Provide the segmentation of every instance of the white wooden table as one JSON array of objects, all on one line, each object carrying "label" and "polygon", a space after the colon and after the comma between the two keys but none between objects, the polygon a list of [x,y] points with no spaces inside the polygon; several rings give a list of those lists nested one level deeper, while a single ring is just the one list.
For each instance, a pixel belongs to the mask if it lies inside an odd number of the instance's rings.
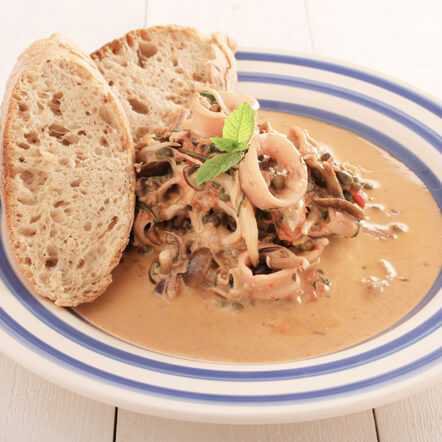
[{"label": "white wooden table", "polygon": [[[440,99],[442,95],[442,64],[440,51],[442,39],[442,0],[375,0],[369,1],[343,0],[254,0],[99,0],[50,1],[46,0],[3,0],[0,4],[0,44],[2,59],[0,66],[0,94],[18,53],[33,40],[57,31],[66,34],[89,51],[130,29],[147,25],[176,23],[196,26],[204,31],[218,30],[229,33],[243,46],[275,48],[329,56],[367,66],[403,80]],[[182,423],[140,415],[86,399],[43,381],[0,355],[0,442],[89,442],[169,442],[173,441],[212,442],[317,442],[442,442],[442,385],[405,401],[350,416],[302,424],[261,426],[228,426]]]}]

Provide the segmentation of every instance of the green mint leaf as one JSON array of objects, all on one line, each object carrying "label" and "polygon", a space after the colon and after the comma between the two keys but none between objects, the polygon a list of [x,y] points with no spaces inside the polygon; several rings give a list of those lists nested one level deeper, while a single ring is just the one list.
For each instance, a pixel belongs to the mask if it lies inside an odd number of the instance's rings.
[{"label": "green mint leaf", "polygon": [[237,141],[240,143],[247,145],[247,144],[252,136],[255,128],[255,112],[248,103],[243,103],[236,108],[233,112],[229,114],[225,120],[223,130],[223,138],[226,138]]},{"label": "green mint leaf", "polygon": [[236,146],[232,151],[233,152],[239,152],[246,151],[248,148],[248,143],[238,142]]},{"label": "green mint leaf", "polygon": [[238,142],[237,141],[226,138],[218,137],[212,137],[210,142],[214,143],[217,148],[222,151],[229,152],[236,150],[238,146]]},{"label": "green mint leaf", "polygon": [[232,167],[241,161],[244,154],[248,147],[248,143],[254,132],[255,128],[255,112],[248,103],[242,103],[240,106],[227,116],[224,122],[223,133],[223,137],[212,137],[211,141],[217,148],[225,153],[220,154],[205,161],[196,174],[196,184],[200,185],[210,180],[227,171]]},{"label": "green mint leaf", "polygon": [[241,152],[234,152],[230,153],[226,153],[220,154],[204,162],[204,163],[198,170],[196,174],[196,182],[198,186],[206,182],[211,180],[221,174],[225,172],[238,163],[242,159],[243,153]]}]

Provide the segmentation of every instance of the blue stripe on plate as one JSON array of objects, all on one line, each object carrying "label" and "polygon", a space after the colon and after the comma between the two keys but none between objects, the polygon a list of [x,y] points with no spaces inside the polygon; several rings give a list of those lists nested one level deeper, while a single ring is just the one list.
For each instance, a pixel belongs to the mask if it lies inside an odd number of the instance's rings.
[{"label": "blue stripe on plate", "polygon": [[376,111],[388,117],[405,126],[434,146],[436,146],[441,153],[442,151],[442,137],[430,128],[414,118],[399,110],[391,106],[369,96],[340,87],[327,84],[298,77],[272,74],[262,74],[254,72],[238,72],[238,78],[242,82],[264,83],[305,89],[320,92],[356,103]]},{"label": "blue stripe on plate", "polygon": [[[419,177],[432,194],[440,209],[442,209],[442,193],[441,182],[437,176],[422,161],[422,160],[404,146],[393,139],[377,130],[355,120],[327,111],[318,108],[274,100],[260,99],[260,104],[264,109],[305,116],[317,119],[328,123],[351,131],[372,142],[386,151],[403,163]],[[442,153],[442,137],[438,136],[433,132],[426,134],[425,138],[437,152]],[[409,121],[405,119],[401,122],[397,120],[393,112],[390,117],[416,133]],[[274,79],[263,75],[262,82],[272,83]],[[356,96],[352,101],[362,104]],[[425,130],[426,126],[422,125],[419,130]],[[379,107],[378,112],[386,115]]]},{"label": "blue stripe on plate", "polygon": [[335,63],[317,60],[304,57],[288,55],[247,51],[240,51],[236,53],[237,60],[252,61],[258,61],[302,66],[325,71],[331,72],[360,80],[374,85],[403,97],[409,100],[433,113],[438,117],[442,117],[442,106],[438,103],[406,87],[376,75],[368,73],[358,69],[349,67]]},{"label": "blue stripe on plate", "polygon": [[200,393],[167,388],[141,382],[107,372],[83,363],[63,353],[47,344],[27,331],[0,308],[0,323],[7,332],[46,358],[51,359],[71,370],[82,373],[99,380],[119,387],[145,394],[161,396],[176,400],[193,401],[215,404],[244,405],[266,405],[270,404],[283,405],[291,402],[308,401],[356,393],[361,390],[371,389],[376,386],[387,382],[396,381],[418,370],[429,367],[442,359],[442,347],[404,366],[374,377],[340,386],[302,392],[294,392],[283,394],[257,395],[235,395]]},{"label": "blue stripe on plate", "polygon": [[[214,380],[243,381],[269,381],[319,375],[336,372],[365,364],[386,356],[409,346],[431,333],[440,326],[440,315],[436,314],[413,330],[394,340],[375,349],[337,361],[317,365],[294,369],[254,371],[237,371],[213,369],[204,369],[167,363],[144,357],[127,352],[103,343],[77,330],[64,322],[54,315],[30,294],[26,290],[13,272],[1,246],[0,251],[0,274],[11,291],[23,305],[42,321],[66,337],[90,349],[108,357],[132,365],[174,375]],[[398,143],[380,132],[354,120],[332,113],[311,107],[270,100],[260,100],[263,107],[273,110],[303,115],[323,120],[332,124],[351,130],[381,146],[397,157],[416,173],[431,190],[439,205],[442,206],[442,192],[434,187],[438,180],[430,170],[423,164],[421,160]],[[440,273],[433,286],[413,312],[417,312],[433,298],[442,285],[442,278]],[[267,77],[263,75],[263,83]],[[405,119],[401,124],[407,124]]]}]

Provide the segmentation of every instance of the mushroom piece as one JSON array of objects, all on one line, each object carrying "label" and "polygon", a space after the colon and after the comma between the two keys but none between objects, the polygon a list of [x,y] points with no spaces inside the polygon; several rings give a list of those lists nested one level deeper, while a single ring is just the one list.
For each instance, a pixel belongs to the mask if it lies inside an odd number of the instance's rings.
[{"label": "mushroom piece", "polygon": [[[168,148],[176,147],[180,147],[180,144],[175,142],[169,141],[158,143],[153,143],[146,146],[136,151],[136,162],[140,163],[143,162],[150,162],[152,159],[154,153],[157,156],[162,156],[163,153],[165,157],[170,155],[166,155],[167,149]],[[173,156],[174,151],[170,148],[170,154]]]},{"label": "mushroom piece", "polygon": [[[220,236],[222,246],[230,246],[236,243],[241,240],[241,230],[240,221],[235,209],[231,205],[226,203],[222,201],[216,201],[217,208],[220,212],[224,212],[225,215],[221,218],[223,222],[220,224],[228,228],[224,234]],[[225,226],[224,223],[228,223]],[[254,221],[249,221],[252,223]]]},{"label": "mushroom piece", "polygon": [[352,238],[358,235],[360,228],[359,221],[352,217],[344,213],[342,213],[333,209],[328,209],[329,221],[321,223],[317,229],[315,225],[309,232],[309,236],[314,237],[321,237],[335,235],[348,238]]},{"label": "mushroom piece", "polygon": [[140,169],[137,175],[139,177],[145,177],[145,178],[149,177],[162,176],[171,175],[173,172],[172,167],[167,159],[162,161],[151,161],[141,165]]},{"label": "mushroom piece", "polygon": [[186,272],[183,274],[183,279],[186,285],[193,288],[197,288],[202,286],[206,280],[206,277],[208,273],[212,263],[212,256],[211,252],[209,248],[203,247],[204,248],[197,249],[192,255],[188,263]]},{"label": "mushroom piece", "polygon": [[174,298],[180,294],[182,286],[182,279],[180,274],[176,272],[171,273],[166,279],[162,279],[156,284],[155,288],[155,292],[160,295],[165,296],[170,299]]},{"label": "mushroom piece", "polygon": [[144,196],[140,197],[138,199],[154,207],[155,207],[155,214],[162,220],[170,220],[180,211],[186,208],[191,202],[195,193],[195,190],[186,184],[185,180],[181,172],[178,172],[175,176],[161,184],[159,188],[150,192],[146,192]]},{"label": "mushroom piece", "polygon": [[322,162],[315,156],[308,155],[304,157],[305,162],[311,171],[313,177],[316,182],[320,181],[320,185],[325,186],[330,194],[334,197],[343,198],[344,196],[342,188],[332,164],[327,161]]},{"label": "mushroom piece", "polygon": [[134,231],[136,239],[143,245],[158,245],[158,240],[155,235],[153,231],[154,223],[154,219],[153,214],[145,210],[139,210],[134,223]]},{"label": "mushroom piece", "polygon": [[155,285],[159,283],[161,279],[160,265],[159,265],[158,261],[152,261],[148,274],[150,280],[152,284],[156,284]]},{"label": "mushroom piece", "polygon": [[[288,207],[297,204],[299,200],[303,197],[307,189],[307,171],[306,166],[299,152],[285,136],[275,133],[266,133],[257,135],[252,138],[248,151],[239,167],[241,188],[253,204],[257,207],[263,210],[274,208]],[[271,191],[260,169],[258,155],[267,155],[271,157],[281,165],[287,173],[285,180],[285,187],[278,192],[276,197]]]},{"label": "mushroom piece", "polygon": [[328,161],[320,161],[316,154],[308,154],[304,156],[304,160],[310,170],[312,176],[315,182],[322,187],[326,187],[328,191],[332,196],[340,198],[344,198],[344,193],[341,185],[336,175],[336,172],[332,164]]},{"label": "mushroom piece", "polygon": [[364,213],[362,209],[358,206],[344,199],[331,197],[319,198],[321,197],[317,197],[312,200],[319,206],[326,208],[331,208],[335,209],[339,211],[345,212],[359,220],[364,219]]},{"label": "mushroom piece", "polygon": [[323,173],[322,175],[325,180],[327,188],[331,195],[335,197],[342,198],[344,196],[342,188],[332,164],[327,161],[322,163],[322,167]]}]

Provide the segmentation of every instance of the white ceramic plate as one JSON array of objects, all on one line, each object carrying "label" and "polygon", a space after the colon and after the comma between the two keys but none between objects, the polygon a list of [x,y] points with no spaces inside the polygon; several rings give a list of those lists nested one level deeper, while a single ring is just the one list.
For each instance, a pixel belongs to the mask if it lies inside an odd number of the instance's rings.
[{"label": "white ceramic plate", "polygon": [[[354,412],[401,398],[440,379],[442,374],[442,307],[441,274],[417,307],[393,328],[368,342],[334,354],[292,363],[242,365],[205,363],[170,357],[137,348],[104,334],[83,321],[68,310],[62,310],[29,294],[13,273],[0,244],[0,328],[1,350],[26,367],[51,381],[89,397],[137,411],[167,417],[210,422],[251,423],[264,423],[315,419]],[[272,52],[243,51],[238,53],[241,87],[245,92],[258,97],[263,108],[313,117],[353,131],[388,151],[415,172],[430,190],[440,208],[442,204],[441,119],[442,110],[440,104],[407,86],[360,69],[327,60]]]}]

